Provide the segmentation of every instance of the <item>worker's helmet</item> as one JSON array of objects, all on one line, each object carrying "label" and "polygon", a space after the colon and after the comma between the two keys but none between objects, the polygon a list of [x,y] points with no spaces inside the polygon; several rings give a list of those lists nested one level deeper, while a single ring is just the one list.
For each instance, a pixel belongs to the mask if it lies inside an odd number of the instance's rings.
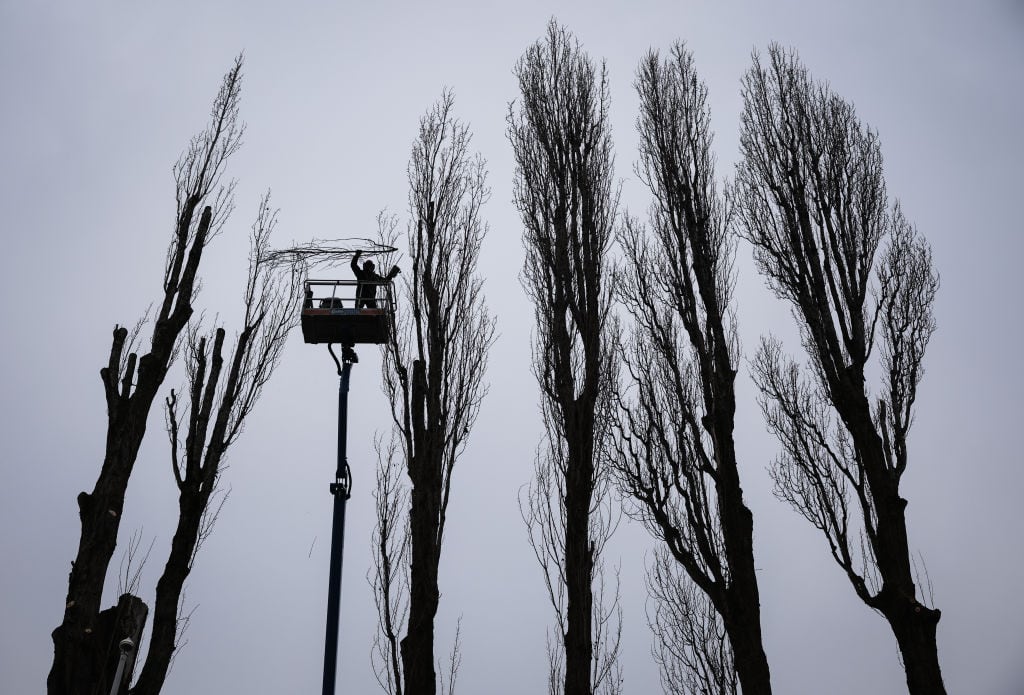
[{"label": "worker's helmet", "polygon": [[363,269],[366,271],[371,271],[371,272],[375,269],[375,265],[373,261],[369,260],[366,260],[363,265]]}]

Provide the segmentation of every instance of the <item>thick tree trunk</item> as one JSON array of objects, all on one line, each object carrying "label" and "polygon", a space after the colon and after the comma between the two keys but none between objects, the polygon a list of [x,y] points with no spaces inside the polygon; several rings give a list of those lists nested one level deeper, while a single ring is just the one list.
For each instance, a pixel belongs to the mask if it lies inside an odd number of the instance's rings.
[{"label": "thick tree trunk", "polygon": [[743,695],[771,695],[770,673],[766,656],[762,644],[759,616],[741,615],[729,622],[733,623],[732,629],[727,629],[733,651],[734,665]]},{"label": "thick tree trunk", "polygon": [[[212,208],[205,206],[186,263],[184,242],[180,245],[175,260],[177,269],[165,289],[164,302],[154,326],[151,351],[138,359],[135,353],[128,354],[122,375],[121,364],[128,333],[125,327],[115,327],[107,366],[100,371],[107,403],[108,422],[104,461],[92,493],[81,493],[77,498],[82,529],[76,558],[72,563],[63,622],[53,633],[54,661],[47,679],[47,695],[75,695],[92,692],[94,673],[87,666],[94,658],[95,642],[93,638],[108,567],[115,549],[127,486],[144,436],[151,406],[166,375],[177,338],[192,314],[191,297],[204,243],[212,220]],[[199,201],[197,197],[189,201],[178,222],[177,236],[184,241],[191,226],[192,215]]]},{"label": "thick tree trunk", "polygon": [[[708,404],[712,409],[713,436],[718,464],[717,497],[725,560],[729,570],[729,584],[725,591],[720,612],[733,650],[734,666],[744,695],[771,695],[770,670],[764,649],[760,620],[760,600],[753,553],[753,516],[743,499],[733,437],[735,410],[734,372],[729,363],[729,357],[723,346],[716,356],[716,377],[707,379],[713,386],[714,399]],[[719,328],[719,346],[726,345],[723,331]],[[717,324],[720,328],[723,324],[719,318]]]},{"label": "thick tree trunk", "polygon": [[733,650],[734,664],[744,695],[770,695],[771,689],[769,665],[764,651],[760,619],[759,592],[755,572],[752,547],[752,514],[740,501],[720,512],[729,518],[729,522],[724,524],[724,538],[727,558],[730,568],[731,583],[725,593],[725,608],[723,619]]},{"label": "thick tree trunk", "polygon": [[[723,620],[733,651],[734,665],[744,695],[770,695],[771,689],[769,665],[764,651],[760,619],[759,591],[754,574],[753,557],[750,547],[752,540],[751,535],[746,535],[747,551],[743,552],[743,543],[732,537],[727,547],[731,567],[732,581],[726,593],[726,608]],[[750,512],[744,507],[745,516],[750,519]]]},{"label": "thick tree trunk", "polygon": [[591,681],[593,657],[593,590],[594,558],[590,540],[589,523],[593,489],[593,467],[591,450],[592,432],[572,432],[573,427],[584,428],[577,423],[567,425],[567,435],[578,440],[574,443],[570,440],[566,488],[565,566],[567,605],[565,645],[564,695],[591,695],[593,685]]},{"label": "thick tree trunk", "polygon": [[439,594],[434,544],[437,514],[426,494],[414,486],[410,514],[410,523],[412,531],[409,617],[407,633],[401,642],[401,648],[406,695],[434,695],[436,691],[436,673],[434,667],[434,622],[439,602]]},{"label": "thick tree trunk", "polygon": [[409,462],[409,474],[412,484],[410,511],[411,553],[409,614],[407,634],[401,641],[402,664],[406,695],[436,695],[436,673],[434,667],[434,622],[439,602],[438,572],[440,507],[442,478],[440,450],[429,441],[432,432],[426,427],[427,409],[427,383],[426,366],[422,360],[414,360],[411,392],[414,454]]},{"label": "thick tree trunk", "polygon": [[744,695],[770,695],[771,689],[769,665],[764,651],[760,619],[760,601],[753,554],[753,515],[743,500],[733,438],[735,404],[733,383],[734,373],[728,364],[728,356],[722,353],[719,357],[720,376],[716,385],[718,411],[715,415],[715,435],[719,473],[717,489],[724,549],[729,570],[730,583],[725,592],[723,621],[733,649],[734,665]]},{"label": "thick tree trunk", "polygon": [[134,648],[129,652],[119,691],[126,694],[148,610],[147,606],[138,597],[128,594],[122,594],[117,605],[98,613],[91,630],[78,640],[64,639],[61,633],[64,626],[58,627],[53,634],[55,649],[55,665],[59,663],[66,666],[67,671],[55,673],[52,669],[47,682],[48,692],[93,693],[109,694],[121,655],[120,642],[128,637],[134,642]]},{"label": "thick tree trunk", "polygon": [[936,633],[941,611],[923,606],[916,598],[916,588],[910,572],[905,517],[903,512],[906,502],[896,494],[898,502],[879,512],[879,525],[880,547],[885,549],[887,557],[879,557],[878,565],[883,587],[874,601],[889,623],[897,640],[904,664],[909,692],[913,695],[944,695],[945,691],[938,659]]},{"label": "thick tree trunk", "polygon": [[898,494],[899,475],[887,469],[883,444],[872,422],[866,398],[861,390],[847,398],[844,412],[837,401],[836,407],[844,416],[862,458],[877,519],[875,554],[883,589],[868,604],[878,609],[887,619],[897,640],[904,663],[910,695],[945,695],[937,653],[936,630],[941,614],[939,610],[926,607],[917,600],[911,565],[905,512],[907,501]]},{"label": "thick tree trunk", "polygon": [[590,532],[590,519],[594,490],[594,449],[593,400],[584,396],[574,403],[568,396],[563,399],[576,407],[569,407],[565,425],[568,455],[565,485],[566,492],[564,501],[566,518],[565,535],[566,629],[564,637],[565,655],[564,695],[592,695],[594,686],[592,679],[594,661],[593,624],[594,599],[593,586],[595,557]]},{"label": "thick tree trunk", "polygon": [[107,569],[114,553],[128,479],[144,430],[138,431],[116,418],[112,423],[108,437],[108,454],[92,494],[82,493],[77,498],[82,529],[78,551],[70,573],[64,618],[61,625],[53,631],[54,661],[47,679],[47,695],[75,695],[92,692],[98,674],[93,665],[102,658],[96,650],[104,651],[107,646],[97,639],[101,600]]},{"label": "thick tree trunk", "polygon": [[179,505],[180,509],[178,522],[167,563],[157,584],[152,633],[144,666],[130,695],[157,695],[162,690],[176,646],[178,612],[183,586],[190,573],[192,556],[199,539],[203,511],[206,506],[206,499],[196,499],[188,495],[203,494],[183,492]]},{"label": "thick tree trunk", "polygon": [[897,598],[891,608],[887,609],[886,616],[889,621],[897,640],[905,668],[909,695],[945,695],[946,691],[943,682],[937,653],[936,630],[940,615],[940,611],[922,606],[913,599]]}]

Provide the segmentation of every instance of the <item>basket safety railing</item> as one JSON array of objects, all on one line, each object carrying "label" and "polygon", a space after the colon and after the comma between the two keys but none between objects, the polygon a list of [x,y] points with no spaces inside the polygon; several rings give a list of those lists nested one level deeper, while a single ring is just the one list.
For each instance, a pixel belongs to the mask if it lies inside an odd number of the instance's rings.
[{"label": "basket safety railing", "polygon": [[[370,300],[375,305],[368,308],[382,309],[390,313],[394,308],[393,303],[392,282],[387,280],[383,281],[362,282],[357,280],[332,280],[310,279],[304,282],[304,295],[303,310],[312,309],[357,309],[357,294],[359,286],[373,286],[377,288],[375,299]],[[358,307],[363,309],[367,307]]]}]

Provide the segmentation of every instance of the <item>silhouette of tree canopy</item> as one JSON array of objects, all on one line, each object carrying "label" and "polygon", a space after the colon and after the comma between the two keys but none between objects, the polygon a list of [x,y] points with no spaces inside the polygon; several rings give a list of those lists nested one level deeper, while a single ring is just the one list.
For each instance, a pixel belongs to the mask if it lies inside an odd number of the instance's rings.
[{"label": "silhouette of tree canopy", "polygon": [[[810,375],[784,354],[778,339],[764,339],[752,366],[768,423],[783,445],[772,470],[776,492],[825,535],[831,553],[862,601],[885,617],[898,641],[911,693],[945,693],[937,655],[936,628],[941,612],[920,602],[908,541],[905,514],[907,502],[898,489],[908,463],[908,438],[926,347],[935,327],[932,307],[938,286],[929,246],[887,196],[878,134],[861,123],[852,105],[812,78],[795,53],[772,44],[765,62],[758,54],[743,80],[742,163],[737,167],[735,197],[741,232],[753,245],[758,266],[777,295],[792,304],[810,364]],[[883,380],[877,392],[866,385],[874,348]]]},{"label": "silhouette of tree canopy", "polygon": [[[760,603],[753,553],[753,517],[743,498],[734,443],[736,365],[739,353],[732,307],[734,241],[728,232],[726,206],[716,187],[707,87],[699,80],[689,51],[678,42],[664,61],[654,50],[641,62],[636,81],[641,106],[637,125],[641,138],[638,175],[651,191],[650,231],[628,216],[619,237],[625,258],[617,290],[634,326],[621,351],[627,377],[621,398],[615,467],[620,488],[632,505],[631,513],[663,544],[668,555],[658,555],[660,564],[670,557],[686,571],[682,576],[660,567],[649,575],[655,598],[665,602],[656,609],[655,636],[673,641],[658,647],[663,680],[678,685],[698,678],[690,667],[710,657],[721,667],[725,662],[720,645],[693,643],[698,635],[717,636],[716,624],[722,623],[744,694],[771,693],[770,676],[761,636]],[[722,678],[731,679],[717,668],[701,671],[715,676],[707,686],[717,693]],[[655,584],[678,579],[696,586],[685,588]],[[668,663],[681,648],[689,653],[681,663]],[[705,601],[712,607],[710,618],[703,610]],[[687,620],[698,620],[700,625],[686,626]]]},{"label": "silhouette of tree canopy", "polygon": [[[384,388],[391,405],[393,427],[390,442],[378,444],[376,555],[372,580],[381,626],[373,652],[375,672],[382,689],[394,695],[434,695],[439,688],[453,692],[459,657],[457,634],[447,674],[435,672],[434,623],[440,600],[438,577],[453,471],[463,453],[487,389],[484,379],[496,325],[487,308],[477,264],[487,228],[480,210],[489,197],[485,159],[470,151],[471,135],[468,126],[454,118],[454,95],[447,91],[421,120],[408,167],[410,221],[406,237],[411,267],[402,286],[403,308],[398,314],[394,336],[384,351]],[[396,219],[381,216],[381,237],[389,244],[395,237]]]},{"label": "silhouette of tree canopy", "polygon": [[[521,278],[534,309],[536,325],[533,348],[534,373],[539,383],[545,436],[536,456],[534,480],[521,506],[559,624],[549,641],[549,692],[570,695],[619,692],[621,680],[617,659],[620,630],[617,596],[605,606],[600,555],[616,521],[606,503],[608,490],[607,459],[613,409],[614,349],[608,252],[617,215],[618,194],[613,184],[613,154],[608,117],[608,85],[604,66],[598,70],[569,32],[552,20],[544,37],[528,49],[514,67],[522,99],[508,111],[508,133],[516,159],[514,199],[522,217],[527,255]],[[594,582],[600,587],[595,601]]]}]

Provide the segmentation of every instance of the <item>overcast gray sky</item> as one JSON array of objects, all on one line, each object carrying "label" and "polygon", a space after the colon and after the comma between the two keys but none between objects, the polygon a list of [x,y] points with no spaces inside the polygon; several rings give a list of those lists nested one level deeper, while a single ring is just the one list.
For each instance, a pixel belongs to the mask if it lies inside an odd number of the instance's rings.
[{"label": "overcast gray sky", "polygon": [[[483,211],[491,226],[480,266],[501,335],[492,353],[489,397],[455,478],[442,566],[439,645],[448,644],[460,615],[464,642],[459,692],[497,695],[545,691],[545,632],[553,619],[517,508],[517,490],[528,481],[538,432],[536,386],[529,372],[530,307],[516,278],[523,258],[520,221],[511,203],[512,155],[504,134],[507,104],[517,96],[511,67],[553,15],[569,27],[593,57],[606,59],[611,81],[613,132],[625,206],[642,214],[648,201],[631,168],[636,157],[634,69],[645,50],[685,39],[709,88],[720,176],[730,176],[738,151],[739,81],[753,50],[774,41],[796,47],[815,76],[828,80],[881,135],[889,189],[932,244],[942,283],[904,487],[912,545],[921,553],[942,615],[937,638],[948,691],[1008,695],[1024,692],[1024,610],[1020,502],[1024,481],[1021,450],[1021,163],[1024,159],[1024,5],[1018,0],[979,2],[633,2],[404,3],[250,2],[0,2],[0,290],[0,415],[0,691],[42,692],[79,530],[74,497],[94,483],[102,455],[105,415],[99,375],[114,323],[132,324],[156,295],[175,206],[171,167],[190,136],[203,127],[221,76],[239,51],[246,52],[242,112],[249,131],[229,173],[239,179],[238,206],[225,234],[208,250],[201,304],[232,328],[237,324],[249,229],[260,193],[269,186],[281,211],[277,242],[370,235],[382,207],[405,216],[405,167],[420,116],[447,86],[489,165],[493,197]],[[187,603],[195,608],[186,646],[177,658],[165,692],[316,693],[321,677],[336,415],[336,375],[326,350],[304,345],[298,332],[229,462],[230,499],[189,580]],[[883,619],[859,603],[818,533],[772,495],[766,469],[778,446],[767,434],[743,372],[736,434],[746,497],[753,510],[766,646],[776,693],[905,693],[896,644]],[[366,347],[353,374],[349,454],[356,482],[347,522],[339,693],[375,693],[368,655],[376,623],[369,586],[373,433],[388,423],[376,354]],[[156,410],[129,490],[120,549],[134,529],[154,548],[142,580],[147,603],[166,555],[176,503],[160,413]],[[658,692],[644,612],[643,571],[651,544],[641,530],[624,523],[608,550],[608,564],[622,566],[625,693]],[[749,358],[760,334],[774,330],[796,348],[790,315],[765,289],[739,245],[738,327]]]}]

